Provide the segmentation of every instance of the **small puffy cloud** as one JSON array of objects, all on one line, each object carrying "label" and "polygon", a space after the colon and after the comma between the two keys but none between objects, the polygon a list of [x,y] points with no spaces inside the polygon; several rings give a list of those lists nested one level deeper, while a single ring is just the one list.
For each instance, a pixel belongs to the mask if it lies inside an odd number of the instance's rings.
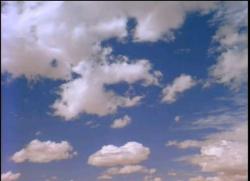
[{"label": "small puffy cloud", "polygon": [[183,92],[189,89],[195,85],[196,85],[196,81],[189,75],[181,74],[179,77],[175,78],[175,79],[171,85],[167,85],[162,91],[162,102],[164,102],[170,104],[176,101],[178,95]]},{"label": "small puffy cloud", "polygon": [[128,175],[136,173],[148,174],[152,174],[155,173],[156,170],[154,169],[149,169],[143,166],[139,165],[126,165],[122,167],[113,167],[108,169],[99,177],[97,178],[102,179],[110,179],[114,176],[121,175]]},{"label": "small puffy cloud", "polygon": [[179,122],[180,120],[180,116],[175,116],[174,120],[176,121],[174,122]]},{"label": "small puffy cloud", "polygon": [[72,158],[73,156],[77,154],[78,153],[74,152],[73,148],[67,141],[63,141],[59,143],[54,142],[50,141],[44,141],[44,142],[37,140],[33,140],[24,148],[14,154],[11,159],[15,162],[17,163],[21,163],[27,161],[37,163],[47,163],[52,161],[68,159]]},{"label": "small puffy cloud", "polygon": [[1,181],[16,181],[20,178],[21,174],[19,173],[12,173],[12,171],[7,171],[9,172],[3,173],[1,175]]},{"label": "small puffy cloud", "polygon": [[187,141],[176,143],[171,143],[170,145],[174,145],[180,148],[184,149],[188,148],[193,147],[200,149],[200,153],[182,158],[181,160],[185,161],[191,164],[199,166],[203,172],[207,172],[211,173],[216,174],[216,177],[211,178],[205,177],[207,178],[199,177],[193,178],[193,180],[210,181],[216,180],[220,181],[224,180],[233,181],[241,181],[246,180],[248,171],[247,159],[248,157],[247,151],[248,145],[248,137],[247,122],[232,126],[231,130],[223,131],[209,135],[202,141],[197,141],[195,140],[191,141]]},{"label": "small puffy cloud", "polygon": [[99,167],[112,167],[112,166],[137,164],[147,159],[150,153],[150,149],[137,142],[129,142],[124,145],[119,147],[112,145],[107,145],[103,146],[100,150],[93,154],[89,156],[88,163],[88,164]]},{"label": "small puffy cloud", "polygon": [[123,128],[130,124],[132,120],[131,119],[128,115],[125,115],[124,117],[117,119],[114,120],[110,127],[115,129],[122,128]]}]

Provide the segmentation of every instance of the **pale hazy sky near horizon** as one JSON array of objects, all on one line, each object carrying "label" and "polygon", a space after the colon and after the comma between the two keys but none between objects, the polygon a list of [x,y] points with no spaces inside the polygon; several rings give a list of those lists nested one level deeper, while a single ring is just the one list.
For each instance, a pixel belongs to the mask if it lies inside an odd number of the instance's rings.
[{"label": "pale hazy sky near horizon", "polygon": [[6,2],[1,7],[1,54],[2,126],[1,181],[95,181],[99,180],[134,181],[246,181],[248,172],[247,163],[248,133],[247,126],[248,44],[248,1],[226,2],[202,2],[198,1],[186,2],[57,2]]}]

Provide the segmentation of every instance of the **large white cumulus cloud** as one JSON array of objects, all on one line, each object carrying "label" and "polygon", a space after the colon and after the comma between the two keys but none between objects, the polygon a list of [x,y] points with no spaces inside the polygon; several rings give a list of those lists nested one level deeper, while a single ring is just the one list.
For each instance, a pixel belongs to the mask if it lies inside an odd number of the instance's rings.
[{"label": "large white cumulus cloud", "polygon": [[81,113],[95,114],[96,115],[102,116],[113,113],[120,107],[131,107],[137,105],[144,96],[133,96],[133,97],[118,95],[112,90],[106,90],[105,86],[115,84],[121,82],[125,82],[131,84],[140,81],[146,86],[149,85],[158,85],[159,72],[151,72],[151,64],[146,60],[139,60],[134,63],[129,63],[125,61],[118,62],[114,63],[95,64],[87,62],[82,62],[78,66],[74,68],[74,71],[81,75],[81,77],[73,80],[61,85],[59,94],[60,98],[56,100],[52,106],[55,111],[55,115],[60,116],[67,120],[77,117]]},{"label": "large white cumulus cloud", "polygon": [[[2,24],[1,55],[2,73],[9,72],[13,78],[24,76],[28,79],[37,79],[41,77],[45,78],[66,80],[67,82],[62,85],[59,93],[60,97],[52,106],[55,114],[66,119],[71,119],[76,117],[81,113],[95,114],[101,116],[113,113],[120,107],[130,107],[139,103],[141,96],[127,97],[118,95],[112,91],[105,90],[105,85],[116,84],[122,82],[126,82],[130,84],[140,81],[145,85],[155,85],[159,78],[160,72],[154,72],[151,65],[148,60],[137,60],[121,62],[120,58],[114,57],[110,63],[112,54],[107,47],[103,47],[102,42],[111,38],[116,38],[120,40],[125,40],[129,33],[132,33],[133,41],[137,42],[167,40],[174,38],[174,30],[180,27],[184,21],[187,14],[193,12],[198,12],[205,13],[211,11],[215,6],[215,2],[101,2],[6,2],[2,8],[3,10],[1,14]],[[137,23],[132,32],[128,32],[127,27],[127,23],[130,18],[134,18]],[[81,76],[76,79],[72,76],[75,71]]]},{"label": "large white cumulus cloud", "polygon": [[[180,2],[9,2],[4,5],[2,13],[2,37],[1,41],[2,47],[2,72],[7,71],[15,77],[23,75],[29,78],[40,76],[56,79],[65,79],[70,77],[71,66],[87,59],[96,52],[95,46],[104,40],[114,37],[121,39],[127,36],[128,32],[126,26],[129,18],[135,18],[139,24],[135,28],[134,38],[138,41],[156,41],[162,39],[165,34],[171,34],[172,30],[179,28],[184,21],[185,17],[188,12],[197,11],[205,12],[214,7],[214,2],[194,2],[190,3]],[[57,67],[51,67],[50,63],[55,58],[58,62]]]},{"label": "large white cumulus cloud", "polygon": [[88,163],[89,164],[94,166],[103,167],[109,167],[123,165],[128,165],[137,164],[147,159],[150,153],[150,149],[139,143],[135,142],[129,142],[124,145],[119,147],[112,145],[107,145],[103,146],[100,150],[93,154],[89,156]]},{"label": "large white cumulus cloud", "polygon": [[72,157],[78,153],[74,152],[73,148],[67,141],[63,141],[59,143],[48,141],[32,140],[27,146],[14,154],[11,159],[15,162],[17,163],[21,163],[27,161],[37,163],[47,163],[52,161],[68,159],[72,158]]},{"label": "large white cumulus cloud", "polygon": [[190,180],[198,180],[202,181],[209,180],[223,181],[221,180],[238,181],[242,181],[247,179],[248,167],[248,156],[247,152],[248,146],[248,140],[247,136],[248,132],[246,122],[237,124],[232,127],[231,130],[224,131],[212,134],[208,136],[202,141],[192,140],[188,140],[181,142],[172,141],[168,143],[168,146],[176,146],[182,149],[195,148],[193,147],[200,149],[200,153],[195,155],[185,157],[181,159],[191,164],[199,166],[203,172],[209,172],[217,175],[214,177],[208,177],[208,178],[201,176],[193,178],[190,178]]}]

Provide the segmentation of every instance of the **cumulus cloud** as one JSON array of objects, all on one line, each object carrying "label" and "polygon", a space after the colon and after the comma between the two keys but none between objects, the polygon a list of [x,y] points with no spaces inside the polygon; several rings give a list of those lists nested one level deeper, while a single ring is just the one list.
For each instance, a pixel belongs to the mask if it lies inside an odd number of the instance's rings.
[{"label": "cumulus cloud", "polygon": [[114,176],[119,175],[128,175],[136,173],[148,174],[152,174],[156,172],[156,170],[154,169],[149,169],[143,166],[139,165],[126,165],[122,167],[113,167],[108,169],[99,177],[97,178],[105,180],[106,179],[110,179]]},{"label": "cumulus cloud", "polygon": [[209,73],[214,79],[217,83],[221,83],[226,85],[233,89],[239,89],[243,84],[247,82],[248,60],[248,31],[247,33],[248,25],[248,2],[223,2],[219,7],[216,13],[214,20],[219,22],[219,27],[216,33],[213,38],[213,41],[218,43],[220,45],[216,48],[220,55],[219,55],[217,59],[217,63],[209,68]]},{"label": "cumulus cloud", "polygon": [[[191,3],[179,2],[84,2],[7,2],[4,6],[1,14],[3,24],[1,44],[4,45],[2,51],[2,72],[7,72],[11,73],[13,77],[23,76],[32,79],[38,76],[55,79],[67,79],[71,77],[71,67],[79,62],[88,59],[97,53],[96,48],[103,41],[112,38],[124,39],[128,35],[127,28],[127,22],[129,18],[135,18],[137,22],[133,36],[136,41],[156,41],[166,37],[173,37],[171,32],[180,27],[183,23],[187,13],[198,11],[202,13],[207,12],[215,6],[215,2],[193,2]],[[56,66],[51,66],[53,59]],[[96,10],[98,10],[99,14],[95,14]]]},{"label": "cumulus cloud", "polygon": [[162,91],[162,102],[166,102],[166,103],[170,104],[176,101],[178,95],[183,92],[189,89],[195,85],[196,85],[196,81],[189,75],[181,74],[179,77],[175,78],[175,79],[171,85],[167,85]]},{"label": "cumulus cloud", "polygon": [[119,147],[112,145],[107,145],[103,146],[100,150],[93,154],[89,156],[88,163],[88,164],[99,167],[109,167],[123,165],[132,165],[137,164],[147,159],[150,153],[150,149],[137,142],[129,142],[124,145]]},{"label": "cumulus cloud", "polygon": [[158,80],[159,78],[157,72],[151,72],[152,67],[148,60],[139,60],[134,63],[129,63],[124,56],[120,62],[112,63],[95,64],[87,62],[83,62],[76,67],[73,68],[75,72],[82,76],[61,85],[59,93],[60,97],[56,100],[52,106],[54,110],[54,115],[60,116],[67,120],[75,118],[81,113],[96,114],[94,115],[102,116],[110,114],[115,113],[118,107],[131,107],[137,105],[144,96],[135,96],[133,97],[117,95],[114,91],[105,89],[105,86],[110,85],[116,84],[121,82],[125,82],[129,84],[135,83],[141,81],[145,86],[152,85],[158,85]]},{"label": "cumulus cloud", "polygon": [[124,117],[117,119],[114,120],[110,127],[115,129],[122,128],[123,128],[130,124],[132,120],[131,119],[128,115],[125,115]]},{"label": "cumulus cloud", "polygon": [[11,171],[7,171],[9,172],[3,173],[1,175],[1,181],[16,181],[20,178],[21,174],[19,173],[14,173]]},{"label": "cumulus cloud", "polygon": [[74,152],[73,148],[67,141],[63,141],[59,143],[54,142],[50,141],[45,141],[43,142],[39,140],[33,140],[24,148],[14,154],[11,159],[15,162],[17,163],[21,163],[27,161],[37,163],[47,163],[52,161],[68,159],[72,158],[73,156],[77,154],[78,153]]},{"label": "cumulus cloud", "polygon": [[195,165],[199,166],[203,172],[207,172],[216,174],[216,177],[210,178],[205,178],[201,177],[191,178],[194,180],[217,180],[242,181],[247,179],[248,165],[247,167],[248,154],[247,156],[248,140],[248,132],[246,122],[234,126],[229,130],[211,134],[212,135],[207,136],[204,140],[200,141],[192,140],[194,141],[175,142],[168,145],[176,146],[180,148],[185,149],[193,147],[200,149],[200,153],[195,155],[188,156],[180,159],[189,163]]}]

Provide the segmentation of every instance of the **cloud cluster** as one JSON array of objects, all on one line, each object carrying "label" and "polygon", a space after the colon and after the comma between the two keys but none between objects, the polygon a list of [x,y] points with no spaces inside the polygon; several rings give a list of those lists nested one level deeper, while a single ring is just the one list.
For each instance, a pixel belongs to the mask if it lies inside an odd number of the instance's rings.
[{"label": "cloud cluster", "polygon": [[9,172],[3,173],[1,175],[1,181],[16,181],[20,178],[21,174],[19,173],[14,173],[11,171],[7,171]]},{"label": "cloud cluster", "polygon": [[132,120],[131,119],[128,115],[125,115],[124,117],[117,119],[114,120],[110,127],[116,129],[123,128],[130,124]]},{"label": "cloud cluster", "polygon": [[175,79],[171,85],[168,85],[163,89],[162,94],[162,102],[166,102],[166,103],[170,104],[176,101],[177,100],[177,96],[181,93],[189,89],[195,85],[196,85],[196,81],[189,75],[181,74],[179,77],[175,78]]},{"label": "cloud cluster", "polygon": [[216,13],[214,20],[220,23],[218,30],[212,39],[220,45],[217,48],[217,50],[220,54],[217,59],[217,63],[211,67],[210,67],[209,71],[210,75],[214,78],[216,82],[224,84],[228,86],[233,89],[239,89],[243,84],[247,82],[248,58],[248,31],[247,33],[248,25],[248,2],[228,2],[221,4]]},{"label": "cloud cluster", "polygon": [[[174,30],[178,29],[183,23],[187,14],[194,12],[207,13],[214,9],[216,3],[212,2],[103,2],[6,2],[3,7],[2,16],[2,35],[1,44],[3,48],[1,52],[2,65],[1,72],[7,72],[11,74],[13,78],[24,76],[28,79],[37,79],[41,77],[45,78],[66,80],[67,82],[61,85],[59,93],[60,98],[56,100],[52,106],[55,115],[61,116],[67,120],[75,118],[81,113],[95,114],[101,116],[113,113],[120,107],[130,107],[139,103],[141,96],[130,97],[118,96],[115,92],[106,90],[104,86],[123,82],[131,84],[142,80],[146,85],[156,81],[161,72],[156,72],[150,71],[151,67],[150,63],[146,60],[141,60],[133,61],[133,63],[121,62],[119,58],[113,58],[111,62],[105,56],[107,54],[111,53],[109,48],[103,46],[102,42],[111,38],[115,38],[119,40],[125,41],[129,33],[132,33],[133,41],[138,42],[148,41],[153,42],[160,40],[169,40],[174,38]],[[132,31],[128,33],[127,23],[131,18],[136,20],[136,25]],[[75,79],[73,75],[76,73],[80,76]]]},{"label": "cloud cluster", "polygon": [[14,162],[19,163],[21,163],[27,161],[37,163],[47,163],[52,161],[68,159],[72,158],[73,156],[77,154],[78,153],[74,152],[73,148],[67,141],[63,141],[59,143],[54,142],[50,141],[44,141],[44,142],[37,140],[32,140],[27,146],[14,154],[11,158]]},{"label": "cloud cluster", "polygon": [[247,166],[248,154],[247,156],[248,138],[247,136],[248,132],[246,122],[238,124],[232,127],[231,130],[223,131],[209,135],[203,141],[192,140],[181,142],[170,142],[168,145],[176,146],[180,148],[185,149],[195,147],[200,149],[200,153],[195,155],[188,156],[181,159],[191,164],[199,166],[203,172],[207,172],[216,174],[216,177],[210,178],[203,178],[202,176],[190,179],[193,180],[216,180],[220,181],[224,180],[233,181],[242,181],[247,179],[248,168]]},{"label": "cloud cluster", "polygon": [[71,73],[72,67],[82,61],[86,61],[98,53],[98,47],[102,48],[100,45],[102,41],[112,38],[124,39],[128,35],[127,28],[127,23],[129,18],[136,18],[137,24],[133,32],[134,41],[157,41],[165,38],[169,39],[173,38],[173,31],[181,26],[185,19],[186,14],[190,12],[196,12],[207,13],[215,7],[215,2],[192,2],[192,3],[178,2],[81,2],[6,2],[1,13],[3,22],[2,27],[2,35],[1,44],[4,45],[2,51],[2,72],[7,72],[11,73],[13,77],[24,76],[30,79],[34,78],[38,76],[55,79],[67,79],[71,77]]},{"label": "cloud cluster", "polygon": [[150,149],[146,147],[145,148],[142,144],[135,142],[129,142],[124,145],[119,147],[112,145],[107,145],[103,146],[100,150],[93,154],[89,156],[88,163],[89,164],[94,166],[103,167],[109,167],[122,165],[126,165],[137,164],[147,159],[150,153]]},{"label": "cloud cluster", "polygon": [[146,175],[147,178],[151,178],[150,181],[153,180],[156,169],[152,168],[148,168],[144,166],[138,164],[148,159],[150,153],[150,149],[137,142],[129,142],[119,147],[113,145],[109,145],[103,146],[100,150],[93,154],[89,156],[88,163],[89,164],[93,166],[100,167],[107,167],[107,169],[97,178],[103,180],[107,180],[111,179],[115,176],[128,175],[138,173]]}]

